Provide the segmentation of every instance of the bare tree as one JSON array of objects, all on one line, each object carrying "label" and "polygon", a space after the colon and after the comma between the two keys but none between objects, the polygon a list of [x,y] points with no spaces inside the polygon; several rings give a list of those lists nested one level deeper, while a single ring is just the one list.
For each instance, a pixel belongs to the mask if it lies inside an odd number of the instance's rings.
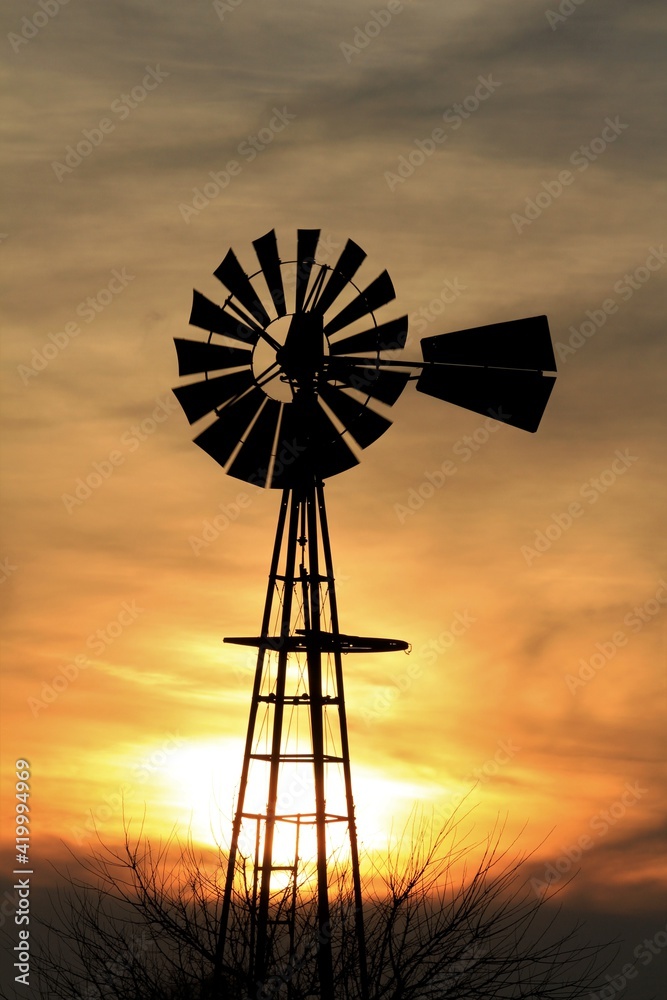
[{"label": "bare tree", "polygon": [[[582,943],[579,926],[563,928],[551,894],[538,898],[529,884],[530,854],[516,852],[516,841],[504,848],[502,823],[480,844],[460,832],[467,815],[460,809],[440,828],[414,817],[381,864],[366,862],[364,907],[371,1000],[578,1000],[603,987],[602,976],[612,957],[607,947]],[[213,986],[225,859],[221,851],[212,858],[197,852],[192,843],[178,846],[173,839],[155,848],[140,834],[132,840],[128,828],[121,850],[100,844],[76,868],[63,873],[47,935],[37,960],[40,994],[46,1000],[220,1000],[247,1000],[252,997],[298,1000],[318,996],[313,957],[317,949],[316,923],[307,902],[300,904],[296,945],[279,975],[252,990],[244,972],[251,942],[250,891],[245,875],[247,859],[239,859],[239,886],[233,904],[221,989]],[[350,872],[340,863],[332,896],[337,919],[335,993],[342,1000],[359,998],[353,930],[354,907]],[[274,905],[288,906],[287,891]]]},{"label": "bare tree", "polygon": [[457,831],[465,816],[457,815],[434,833],[429,823],[415,821],[390,855],[382,879],[384,890],[374,894],[367,923],[374,997],[395,1000],[429,1000],[439,998],[518,1000],[574,1000],[597,988],[605,964],[604,947],[582,943],[579,924],[565,929],[559,927],[559,912],[548,905],[554,895],[536,897],[526,873],[531,854],[515,852],[515,841],[503,848],[504,827],[499,823],[482,844],[472,844]]}]

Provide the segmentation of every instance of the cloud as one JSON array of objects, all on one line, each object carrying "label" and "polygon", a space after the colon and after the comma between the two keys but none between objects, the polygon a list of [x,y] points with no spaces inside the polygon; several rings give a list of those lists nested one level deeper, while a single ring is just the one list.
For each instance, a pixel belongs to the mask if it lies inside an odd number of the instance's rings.
[{"label": "cloud", "polygon": [[[190,442],[194,430],[177,410],[151,428],[154,410],[177,382],[172,337],[186,335],[193,286],[220,302],[222,288],[211,274],[230,245],[253,267],[251,241],[275,225],[284,258],[294,253],[296,227],[317,226],[341,248],[348,234],[368,251],[368,278],[388,267],[399,296],[386,315],[411,314],[411,356],[418,358],[420,337],[546,311],[554,341],[566,344],[611,295],[619,308],[565,360],[540,431],[535,437],[503,426],[464,461],[459,444],[479,430],[483,417],[407,389],[393,410],[394,425],[353,470],[327,484],[343,629],[413,641],[412,657],[345,658],[355,759],[379,772],[393,771],[438,797],[455,790],[496,754],[499,739],[513,739],[522,750],[479,791],[488,818],[500,807],[538,824],[559,821],[566,840],[630,778],[656,786],[655,747],[659,744],[658,619],[644,628],[573,697],[563,678],[619,629],[631,608],[651,598],[661,577],[655,542],[662,528],[660,459],[664,269],[636,287],[626,286],[659,238],[656,205],[664,171],[664,138],[654,126],[662,109],[653,83],[663,12],[657,3],[586,2],[552,32],[542,4],[412,3],[347,63],[341,48],[370,15],[356,4],[242,2],[221,22],[212,4],[72,2],[9,61],[14,87],[4,100],[8,130],[2,153],[10,196],[1,250],[8,263],[4,343],[3,554],[17,567],[1,585],[8,599],[6,676],[17,717],[11,735],[43,762],[58,750],[61,773],[90,750],[105,756],[138,732],[180,726],[187,741],[202,731],[243,738],[250,682],[222,636],[255,632],[260,619],[279,497],[233,480]],[[639,802],[636,821],[599,846],[586,885],[621,887],[613,871],[630,870],[629,899],[643,887],[663,813]],[[34,720],[27,702],[132,597],[148,611],[58,702]],[[521,552],[605,470],[620,447],[640,458],[529,567]],[[178,209],[232,158],[243,162],[242,172],[187,225]],[[59,182],[52,166],[105,116],[115,127]],[[244,490],[252,502],[197,555],[189,542]],[[251,162],[238,147],[270,121],[276,106],[297,116]],[[617,116],[629,126],[582,172],[569,159]],[[566,169],[575,177],[519,234],[510,220]],[[438,127],[448,136],[392,191],[385,177]],[[400,522],[395,511],[449,458],[457,473]],[[424,670],[369,726],[362,712],[415,662]],[[481,76],[501,83],[455,130],[442,115],[475,92]],[[427,664],[425,651],[466,610],[477,623]],[[84,310],[123,268],[135,277],[87,322]],[[140,85],[149,65],[169,74],[132,109],[121,97]],[[84,763],[87,794],[101,801],[112,779]],[[18,373],[47,347],[51,358],[27,383]],[[65,827],[75,821],[51,791],[45,806]],[[444,282],[458,280],[466,290],[451,303],[439,298]],[[67,510],[62,498],[78,489],[85,499]],[[122,458],[107,477],[98,477],[114,451]],[[26,7],[13,4],[9,25],[19,26]],[[68,322],[81,329],[60,348]],[[415,321],[435,303],[425,330]]]}]

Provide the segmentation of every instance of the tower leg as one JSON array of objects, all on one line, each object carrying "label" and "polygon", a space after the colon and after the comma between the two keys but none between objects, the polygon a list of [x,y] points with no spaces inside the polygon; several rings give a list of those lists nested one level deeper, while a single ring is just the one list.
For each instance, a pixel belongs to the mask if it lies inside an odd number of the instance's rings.
[{"label": "tower leg", "polygon": [[[213,995],[222,997],[223,967],[239,844],[257,716],[260,704],[259,699],[263,675],[266,648],[260,647],[258,654],[252,694],[237,806],[233,823],[231,844],[228,859],[213,977]],[[269,574],[269,579],[262,622],[261,633],[262,638],[269,638],[269,633],[276,581],[291,491],[285,489],[282,496]],[[251,919],[255,922],[253,913]]]},{"label": "tower leg", "polygon": [[[222,998],[229,975],[240,973],[250,997],[278,999],[296,993],[296,978],[316,980],[321,1000],[333,1000],[344,991],[334,986],[335,968],[356,967],[357,987],[349,994],[367,1000],[368,991],[362,896],[344,695],[340,635],[331,549],[322,484],[314,481],[304,487],[283,492],[260,637],[235,641],[259,645],[242,771],[224,887],[214,979],[214,996]],[[338,841],[351,866],[354,901],[354,935],[344,934],[345,905],[329,896],[334,860],[329,832],[334,825],[344,834]],[[310,772],[311,806],[287,811],[294,798],[284,794],[285,784],[294,770]],[[252,892],[241,891],[247,880],[241,870],[241,844],[252,821],[254,852]],[[260,780],[265,783],[265,806],[252,813],[246,803],[257,793]],[[332,792],[332,768],[341,768],[345,793]],[[308,828],[312,829],[314,856],[309,859],[303,839]],[[286,859],[285,830],[292,830],[293,855]],[[355,941],[354,954],[338,955],[338,949]],[[263,773],[258,782],[256,768]]]},{"label": "tower leg", "polygon": [[[310,576],[309,597],[309,620],[306,626],[308,675],[310,691],[310,707],[315,789],[317,853],[318,943],[318,965],[322,1000],[334,1000],[327,867],[325,763],[322,675],[322,656],[319,639],[322,622],[318,535],[318,509],[314,488],[309,494],[306,501],[308,525]],[[333,586],[333,578],[328,586]]]},{"label": "tower leg", "polygon": [[[265,826],[263,859],[261,869],[261,887],[257,926],[257,943],[255,959],[254,979],[255,983],[264,983],[269,962],[267,933],[268,929],[271,877],[273,866],[273,849],[276,820],[276,811],[280,770],[288,650],[284,643],[278,654],[278,670],[275,691],[275,707],[271,748],[269,784]],[[299,520],[300,504],[293,492],[290,499],[289,522],[287,540],[280,633],[280,638],[284,640],[290,635],[292,608],[295,585],[295,567]]]},{"label": "tower leg", "polygon": [[[335,670],[339,701],[340,730],[348,821],[354,897],[355,903],[355,926],[357,941],[360,990],[362,1000],[368,1000],[368,971],[363,914],[363,905],[354,801],[353,797],[349,745],[343,679],[342,656],[339,649],[334,651]],[[329,599],[331,622],[331,630],[334,635],[340,636],[337,600],[334,583],[334,570],[324,494],[324,485],[320,482],[316,486],[326,573],[331,582],[329,589]]]}]

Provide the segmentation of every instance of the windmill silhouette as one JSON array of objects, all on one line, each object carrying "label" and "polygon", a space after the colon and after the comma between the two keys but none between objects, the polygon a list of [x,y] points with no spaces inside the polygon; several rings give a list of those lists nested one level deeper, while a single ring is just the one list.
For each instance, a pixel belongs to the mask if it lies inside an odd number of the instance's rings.
[{"label": "windmill silhouette", "polygon": [[[341,633],[323,481],[358,464],[360,453],[391,427],[388,411],[412,379],[419,391],[529,431],[536,431],[555,381],[556,365],[545,315],[424,338],[421,362],[402,359],[408,328],[408,316],[377,323],[376,314],[396,297],[387,271],[362,288],[354,280],[367,254],[349,239],[333,267],[316,259],[320,230],[298,230],[296,259],[281,261],[274,230],[252,242],[260,269],[248,275],[231,248],[214,274],[229,292],[220,307],[195,290],[190,324],[208,333],[208,340],[176,339],[180,375],[198,378],[173,390],[191,424],[214,413],[215,418],[194,440],[234,478],[282,492],[260,635],[224,639],[258,650],[246,741],[224,888],[214,980],[220,990],[224,974],[240,958],[232,926],[239,910],[246,915],[247,935],[240,953],[246,990],[257,996],[289,996],[296,971],[312,965],[313,995],[332,1000],[341,941],[353,938],[359,997],[368,997],[362,897],[342,665],[342,654],[384,652],[409,648],[402,640]],[[352,872],[353,932],[346,932],[347,915],[329,899],[346,866]]]}]

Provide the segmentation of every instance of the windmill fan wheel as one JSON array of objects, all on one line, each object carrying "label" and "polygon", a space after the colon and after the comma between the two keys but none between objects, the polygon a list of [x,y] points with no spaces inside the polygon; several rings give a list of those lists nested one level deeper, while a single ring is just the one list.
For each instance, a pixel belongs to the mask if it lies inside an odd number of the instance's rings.
[{"label": "windmill fan wheel", "polygon": [[383,366],[383,359],[404,349],[408,326],[408,316],[378,323],[376,313],[395,298],[394,287],[386,270],[362,289],[353,281],[367,254],[349,239],[334,265],[316,260],[320,230],[298,230],[296,259],[281,261],[274,229],[252,243],[260,268],[248,275],[231,248],[214,274],[229,293],[220,306],[195,290],[189,324],[208,333],[208,340],[175,339],[180,375],[199,378],[173,389],[191,425],[213,413],[216,419],[193,440],[234,477],[261,487],[285,489],[301,482],[326,479],[358,464],[357,452],[377,440],[392,424],[376,407],[378,403],[390,408],[395,403],[412,374]]}]

